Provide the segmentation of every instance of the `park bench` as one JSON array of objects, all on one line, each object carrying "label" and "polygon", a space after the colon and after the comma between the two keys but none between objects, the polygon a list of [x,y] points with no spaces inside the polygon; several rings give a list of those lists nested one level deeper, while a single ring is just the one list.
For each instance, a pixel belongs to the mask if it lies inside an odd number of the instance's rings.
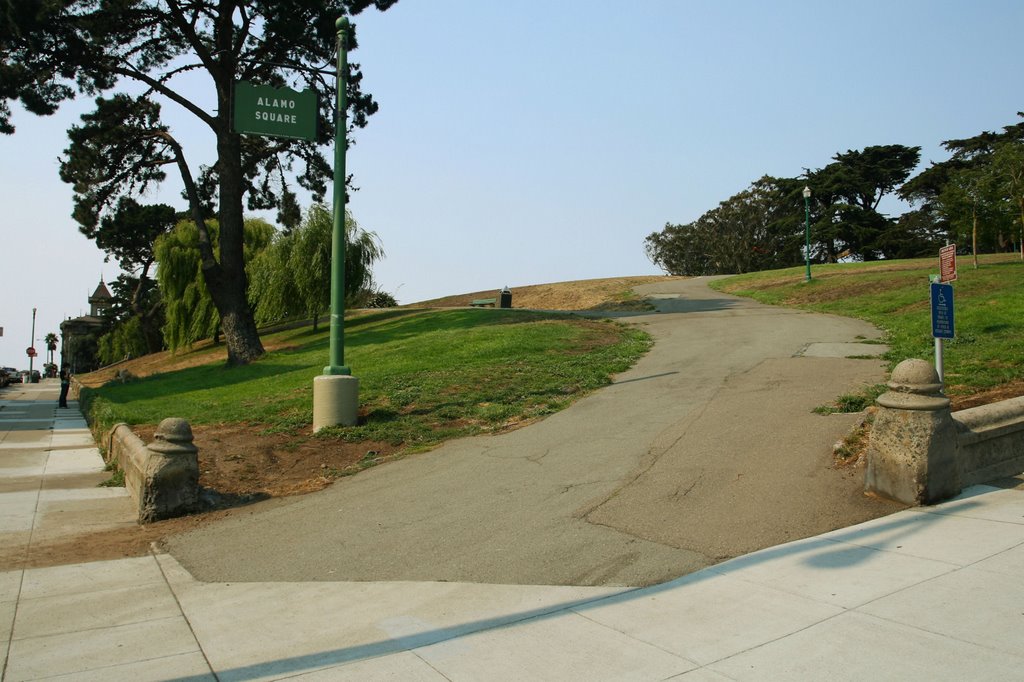
[{"label": "park bench", "polygon": [[494,307],[497,301],[497,298],[489,298],[485,299],[475,299],[470,302],[470,306],[475,307]]}]

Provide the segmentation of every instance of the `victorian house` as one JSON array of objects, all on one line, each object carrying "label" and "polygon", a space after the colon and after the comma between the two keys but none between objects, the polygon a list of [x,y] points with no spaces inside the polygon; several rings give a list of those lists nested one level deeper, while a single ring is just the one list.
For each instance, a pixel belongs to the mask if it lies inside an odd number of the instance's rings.
[{"label": "victorian house", "polygon": [[97,341],[107,323],[102,314],[111,306],[112,296],[102,278],[94,292],[88,299],[90,310],[89,314],[74,318],[69,318],[60,324],[61,336],[61,364],[68,366],[72,373],[82,373],[90,371],[98,367],[98,361],[96,357]]}]

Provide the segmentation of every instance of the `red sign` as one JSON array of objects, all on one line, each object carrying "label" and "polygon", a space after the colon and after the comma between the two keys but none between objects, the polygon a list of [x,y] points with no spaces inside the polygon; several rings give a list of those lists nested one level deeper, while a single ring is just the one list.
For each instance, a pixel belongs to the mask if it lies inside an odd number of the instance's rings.
[{"label": "red sign", "polygon": [[26,349],[27,356],[31,358],[37,357],[37,353],[35,348],[31,346]]},{"label": "red sign", "polygon": [[940,268],[940,283],[944,283],[957,280],[956,263],[956,244],[951,244],[941,248],[939,252]]}]

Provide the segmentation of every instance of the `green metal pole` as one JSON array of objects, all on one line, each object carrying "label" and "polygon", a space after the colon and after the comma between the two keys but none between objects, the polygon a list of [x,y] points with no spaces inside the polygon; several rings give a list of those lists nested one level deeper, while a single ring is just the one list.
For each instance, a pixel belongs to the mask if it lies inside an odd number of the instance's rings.
[{"label": "green metal pole", "polygon": [[805,195],[805,256],[806,270],[805,281],[810,282],[812,278],[811,274],[810,259],[809,219],[809,197]]},{"label": "green metal pole", "polygon": [[337,59],[335,133],[335,151],[333,197],[332,270],[331,287],[331,307],[329,365],[324,368],[324,375],[351,375],[351,371],[344,363],[344,348],[345,220],[345,198],[347,131],[347,96],[346,87],[347,65],[347,47],[346,43],[349,24],[347,17],[341,17],[336,21],[337,35]]}]

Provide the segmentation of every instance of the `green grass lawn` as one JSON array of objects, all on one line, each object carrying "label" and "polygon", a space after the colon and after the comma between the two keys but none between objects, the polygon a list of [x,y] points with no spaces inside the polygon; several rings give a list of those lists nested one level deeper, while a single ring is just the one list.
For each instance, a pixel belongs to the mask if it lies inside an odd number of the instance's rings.
[{"label": "green grass lawn", "polygon": [[[935,358],[931,327],[928,274],[938,273],[938,257],[927,259],[813,266],[813,280],[806,284],[803,267],[736,276],[712,282],[713,287],[724,292],[751,297],[762,302],[860,318],[869,321],[885,331],[891,350],[886,357],[892,365],[911,357],[929,360]],[[981,267],[975,270],[967,257],[958,260],[958,279],[954,284],[956,338],[945,342],[944,360],[947,395],[968,396],[1024,379],[1024,265],[1016,254],[981,256]]]},{"label": "green grass lawn", "polygon": [[[356,441],[383,441],[413,449],[431,446],[448,438],[501,429],[557,411],[583,395],[609,382],[609,375],[629,368],[651,345],[646,333],[614,323],[514,310],[455,310],[425,311],[401,309],[364,315],[346,321],[345,362],[360,380],[361,425],[355,427],[324,429],[318,436]],[[109,384],[97,389],[83,389],[82,399],[96,429],[102,432],[115,423],[154,424],[169,415],[185,418],[194,424],[247,423],[264,432],[297,431],[312,422],[312,382],[328,361],[329,336],[326,328],[314,333],[307,327],[264,337],[285,346],[247,366],[235,368],[212,364],[160,374],[123,384]]]}]

